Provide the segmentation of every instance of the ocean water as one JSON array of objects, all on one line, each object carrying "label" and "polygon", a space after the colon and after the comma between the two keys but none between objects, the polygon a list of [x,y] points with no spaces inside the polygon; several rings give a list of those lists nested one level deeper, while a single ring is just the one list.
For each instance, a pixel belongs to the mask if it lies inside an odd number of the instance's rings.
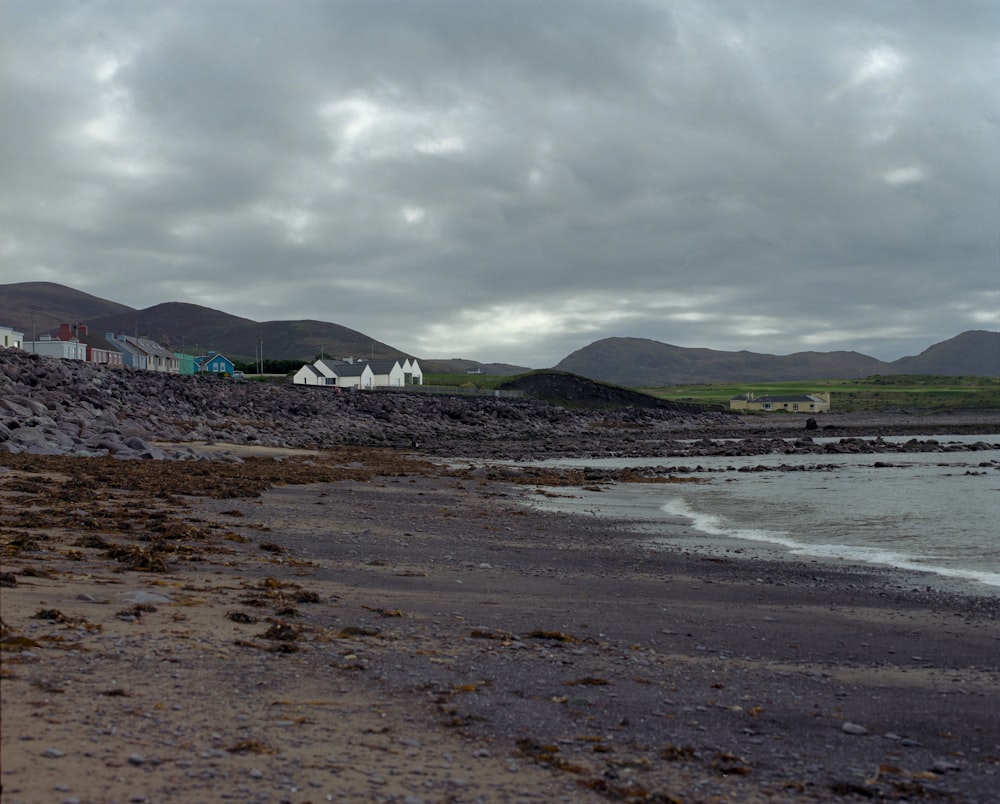
[{"label": "ocean water", "polygon": [[[842,455],[772,455],[745,457],[711,457],[541,461],[538,466],[622,468],[659,465],[698,467],[708,471],[686,473],[702,482],[670,484],[619,484],[602,493],[552,488],[553,497],[539,495],[532,503],[542,508],[638,520],[651,543],[689,545],[701,535],[713,544],[765,548],[804,559],[857,562],[932,573],[943,579],[965,582],[977,592],[1000,595],[1000,470],[995,462],[1000,460],[1000,448],[969,452]],[[1000,436],[941,436],[934,436],[940,443],[975,441],[1000,445]],[[805,471],[786,471],[781,466],[823,467]],[[739,472],[740,466],[765,467],[765,471]]]}]

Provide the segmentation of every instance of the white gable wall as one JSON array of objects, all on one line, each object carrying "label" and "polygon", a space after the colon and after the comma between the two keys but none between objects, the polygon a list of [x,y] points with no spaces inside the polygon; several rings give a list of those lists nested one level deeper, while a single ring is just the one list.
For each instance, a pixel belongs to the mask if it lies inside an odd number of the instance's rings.
[{"label": "white gable wall", "polygon": [[417,360],[413,358],[413,360],[408,359],[404,362],[403,369],[405,374],[408,375],[407,384],[422,385],[422,371]]},{"label": "white gable wall", "polygon": [[342,375],[339,379],[339,384],[343,387],[351,387],[369,389],[374,387],[374,375],[370,367],[366,364],[355,364],[350,367],[357,372],[350,375]]},{"label": "white gable wall", "polygon": [[297,384],[312,385],[319,384],[319,378],[313,367],[309,365],[303,365],[293,376],[293,383]]},{"label": "white gable wall", "polygon": [[397,360],[392,366],[388,374],[373,374],[373,387],[402,387],[405,383],[405,374],[403,368]]}]

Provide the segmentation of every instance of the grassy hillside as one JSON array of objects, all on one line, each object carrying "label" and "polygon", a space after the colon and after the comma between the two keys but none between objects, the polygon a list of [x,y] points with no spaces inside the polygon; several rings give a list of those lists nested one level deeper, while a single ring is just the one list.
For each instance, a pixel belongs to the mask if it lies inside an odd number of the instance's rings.
[{"label": "grassy hillside", "polygon": [[732,397],[751,391],[757,396],[811,393],[828,391],[832,394],[831,409],[835,411],[882,410],[1000,409],[1000,379],[989,377],[947,377],[920,375],[878,375],[859,379],[758,383],[701,384],[641,389],[653,395],[679,402],[712,403],[727,406]]}]

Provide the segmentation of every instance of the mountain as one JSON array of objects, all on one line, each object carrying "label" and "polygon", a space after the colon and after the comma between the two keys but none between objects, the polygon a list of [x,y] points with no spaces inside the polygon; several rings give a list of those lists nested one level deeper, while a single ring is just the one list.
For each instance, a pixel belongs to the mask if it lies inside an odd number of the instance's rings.
[{"label": "mountain", "polygon": [[893,373],[941,375],[948,376],[1000,376],[1000,332],[992,332],[972,329],[950,339],[933,345],[916,356],[904,357],[892,363]]},{"label": "mountain", "polygon": [[57,329],[61,323],[74,323],[98,319],[103,316],[131,313],[133,308],[54,283],[46,282],[26,282],[0,285],[0,324],[11,327],[24,333],[26,339],[31,339],[33,331],[37,336]]},{"label": "mountain", "polygon": [[[154,340],[169,343],[173,349],[196,353],[219,351],[236,360],[253,361],[261,348],[266,359],[309,360],[322,353],[336,358],[352,356],[373,359],[401,356],[402,351],[373,339],[362,333],[336,324],[312,320],[258,322],[195,304],[176,302],[169,302],[115,316],[106,316],[95,322],[86,321],[93,331],[133,334],[136,330]],[[98,322],[104,329],[97,330]]]},{"label": "mountain", "polygon": [[595,342],[567,356],[555,368],[603,381],[628,386],[651,386],[738,381],[769,381],[861,377],[884,372],[886,363],[855,352],[803,352],[785,356],[761,354],[746,351],[730,352],[701,348],[684,348],[647,339],[629,338],[609,338]]},{"label": "mountain", "polygon": [[[354,356],[372,359],[401,356],[405,352],[338,324],[311,320],[257,322],[196,304],[169,302],[140,310],[50,282],[29,282],[0,285],[0,324],[25,332],[26,338],[56,331],[61,323],[84,323],[98,336],[108,332],[143,335],[188,352],[219,351],[238,361],[254,362],[261,348],[265,359],[308,360],[321,353],[334,357]],[[888,363],[856,352],[801,352],[783,356],[674,346],[648,339],[614,337],[600,340],[570,354],[553,368],[588,378],[628,386],[654,386],[717,382],[753,382],[864,377],[877,374],[930,374],[948,376],[1000,376],[1000,333],[974,330],[928,347],[924,352]],[[432,360],[420,358],[426,372],[447,373],[474,371],[496,375],[517,375],[530,369],[501,363],[485,364],[466,359]]]},{"label": "mountain", "polygon": [[626,386],[659,386],[695,383],[730,382],[756,382],[864,377],[879,374],[933,374],[945,376],[1000,376],[1000,332],[970,331],[930,347],[918,356],[905,358],[889,363],[855,352],[802,352],[781,356],[743,351],[732,352],[680,347],[648,339],[628,338],[610,338],[597,341],[567,356],[554,368],[594,379]]},{"label": "mountain", "polygon": [[24,332],[27,339],[31,338],[33,322],[35,334],[54,333],[63,322],[86,324],[93,334],[103,335],[109,332],[140,335],[169,344],[172,349],[194,353],[216,350],[237,361],[255,361],[261,346],[265,359],[311,360],[320,353],[335,357],[353,356],[374,359],[401,356],[403,351],[375,340],[364,334],[336,324],[310,320],[257,322],[196,304],[169,302],[139,310],[53,283],[34,282],[0,285],[0,323]]},{"label": "mountain", "polygon": [[530,372],[532,368],[501,363],[494,363],[484,364],[473,360],[454,358],[452,359],[421,359],[420,363],[425,373],[432,373],[451,374],[466,373],[499,376],[512,376]]}]

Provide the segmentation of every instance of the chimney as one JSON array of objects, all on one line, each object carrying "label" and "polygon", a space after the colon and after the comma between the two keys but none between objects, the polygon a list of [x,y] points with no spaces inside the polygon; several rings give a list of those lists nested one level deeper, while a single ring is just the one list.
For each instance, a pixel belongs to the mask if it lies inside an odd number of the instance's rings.
[{"label": "chimney", "polygon": [[89,334],[88,331],[88,326],[84,324],[77,324],[76,328],[78,336],[81,335],[85,336]]},{"label": "chimney", "polygon": [[61,323],[57,337],[59,340],[66,341],[73,339],[70,323]]}]

